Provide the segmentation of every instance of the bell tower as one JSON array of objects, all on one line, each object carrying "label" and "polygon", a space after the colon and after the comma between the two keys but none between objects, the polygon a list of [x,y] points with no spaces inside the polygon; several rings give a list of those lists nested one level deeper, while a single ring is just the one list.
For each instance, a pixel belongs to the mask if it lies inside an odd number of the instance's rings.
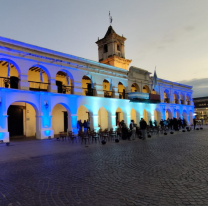
[{"label": "bell tower", "polygon": [[98,46],[98,50],[99,62],[127,70],[128,72],[129,68],[129,64],[130,64],[132,60],[125,59],[125,47],[124,43],[126,39],[125,37],[117,35],[112,26],[109,26],[107,31],[104,37],[96,42],[96,43]]}]

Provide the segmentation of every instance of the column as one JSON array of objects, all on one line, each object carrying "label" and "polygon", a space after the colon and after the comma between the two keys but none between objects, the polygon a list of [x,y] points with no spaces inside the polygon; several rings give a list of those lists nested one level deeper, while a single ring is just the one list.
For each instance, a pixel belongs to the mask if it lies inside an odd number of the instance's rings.
[{"label": "column", "polygon": [[166,118],[166,116],[165,111],[166,113],[165,107],[162,107],[162,119],[165,120]]},{"label": "column", "polygon": [[128,128],[131,122],[131,115],[129,114],[127,114],[127,126]]},{"label": "column", "polygon": [[108,118],[108,121],[110,121],[111,129],[112,127],[114,132],[115,131],[117,127],[116,122],[116,115],[113,115],[109,114],[110,118]]},{"label": "column", "polygon": [[[71,114],[71,125],[68,126],[72,127],[67,129],[70,131],[71,131],[76,134],[78,133],[77,122],[77,114]],[[68,122],[70,122],[69,119],[68,117]]]},{"label": "column", "polygon": [[56,78],[52,78],[50,79],[49,80],[50,84],[48,90],[50,92],[55,93],[59,92],[57,91]]},{"label": "column", "polygon": [[99,84],[94,84],[95,94],[96,92],[95,96],[102,97],[104,97],[103,85]]},{"label": "column", "polygon": [[29,90],[29,88],[28,75],[23,73],[19,75],[19,80],[20,78],[19,85],[19,89],[24,90]]},{"label": "column", "polygon": [[118,87],[113,86],[114,96],[114,98],[118,98],[119,99]]},{"label": "column", "polygon": [[8,142],[10,141],[9,138],[8,126],[8,122],[7,117],[8,119],[6,104],[6,91],[4,91],[0,90],[0,140],[4,142]]},{"label": "column", "polygon": [[98,114],[94,114],[90,113],[90,123],[91,127],[90,125],[91,131],[93,128],[96,133],[100,128],[99,126],[98,128]]}]

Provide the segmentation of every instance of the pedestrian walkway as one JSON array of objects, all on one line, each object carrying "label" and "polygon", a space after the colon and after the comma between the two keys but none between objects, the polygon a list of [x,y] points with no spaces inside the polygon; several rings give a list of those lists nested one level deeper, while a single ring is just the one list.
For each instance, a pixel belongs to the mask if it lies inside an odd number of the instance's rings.
[{"label": "pedestrian walkway", "polygon": [[207,188],[208,176],[207,157],[208,159],[208,128],[205,126],[203,130],[187,132],[176,132],[172,135],[156,135],[149,139],[143,140],[138,139],[134,141],[107,142],[107,145],[97,144],[92,144],[87,147],[78,143],[73,143],[58,141],[56,139],[48,140],[43,140],[17,141],[11,143],[11,147],[0,144],[0,206],[27,205],[33,206],[64,205],[80,205],[84,206],[93,205],[97,206],[122,205],[156,205],[160,206],[175,205],[208,205],[208,192]]}]

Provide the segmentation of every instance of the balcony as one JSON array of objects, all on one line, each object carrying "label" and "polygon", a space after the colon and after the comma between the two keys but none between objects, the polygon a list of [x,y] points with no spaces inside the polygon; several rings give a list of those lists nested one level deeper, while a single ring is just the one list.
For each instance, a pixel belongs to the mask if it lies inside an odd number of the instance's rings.
[{"label": "balcony", "polygon": [[29,89],[32,91],[42,91],[47,92],[48,90],[48,86],[50,83],[37,82],[33,81],[28,81],[29,83]]},{"label": "balcony", "polygon": [[137,102],[152,103],[160,103],[160,95],[156,94],[145,93],[137,92],[132,92],[128,93],[128,98],[130,101],[131,102]]},{"label": "balcony", "polygon": [[69,86],[61,85],[61,87],[58,87],[58,93],[69,94],[73,94],[73,86]]},{"label": "balcony", "polygon": [[87,88],[82,88],[86,96],[95,96],[95,89]]},{"label": "balcony", "polygon": [[119,94],[119,99],[127,99],[126,96],[128,95],[124,92],[118,92]]},{"label": "balcony", "polygon": [[180,103],[184,105],[185,103],[185,101],[183,100],[179,100],[182,102]]},{"label": "balcony", "polygon": [[0,77],[0,87],[10,88],[17,89],[18,89],[19,78],[14,76],[9,77],[11,78],[4,77]]},{"label": "balcony", "polygon": [[187,105],[191,105],[191,102],[189,101],[187,101]]},{"label": "balcony", "polygon": [[179,100],[178,99],[174,99],[174,103],[177,104],[179,104]]},{"label": "balcony", "polygon": [[104,97],[108,98],[112,98],[113,96],[113,91],[102,90],[104,91]]},{"label": "balcony", "polygon": [[164,103],[170,103],[170,98],[165,98],[164,101]]}]

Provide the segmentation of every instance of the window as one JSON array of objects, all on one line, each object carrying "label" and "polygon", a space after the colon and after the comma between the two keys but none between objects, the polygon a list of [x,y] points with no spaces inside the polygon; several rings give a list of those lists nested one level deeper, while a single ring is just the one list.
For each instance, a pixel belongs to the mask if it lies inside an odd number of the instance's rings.
[{"label": "window", "polygon": [[120,51],[120,46],[121,45],[117,44],[117,50]]},{"label": "window", "polygon": [[108,45],[106,43],[104,46],[104,53],[108,52]]}]

